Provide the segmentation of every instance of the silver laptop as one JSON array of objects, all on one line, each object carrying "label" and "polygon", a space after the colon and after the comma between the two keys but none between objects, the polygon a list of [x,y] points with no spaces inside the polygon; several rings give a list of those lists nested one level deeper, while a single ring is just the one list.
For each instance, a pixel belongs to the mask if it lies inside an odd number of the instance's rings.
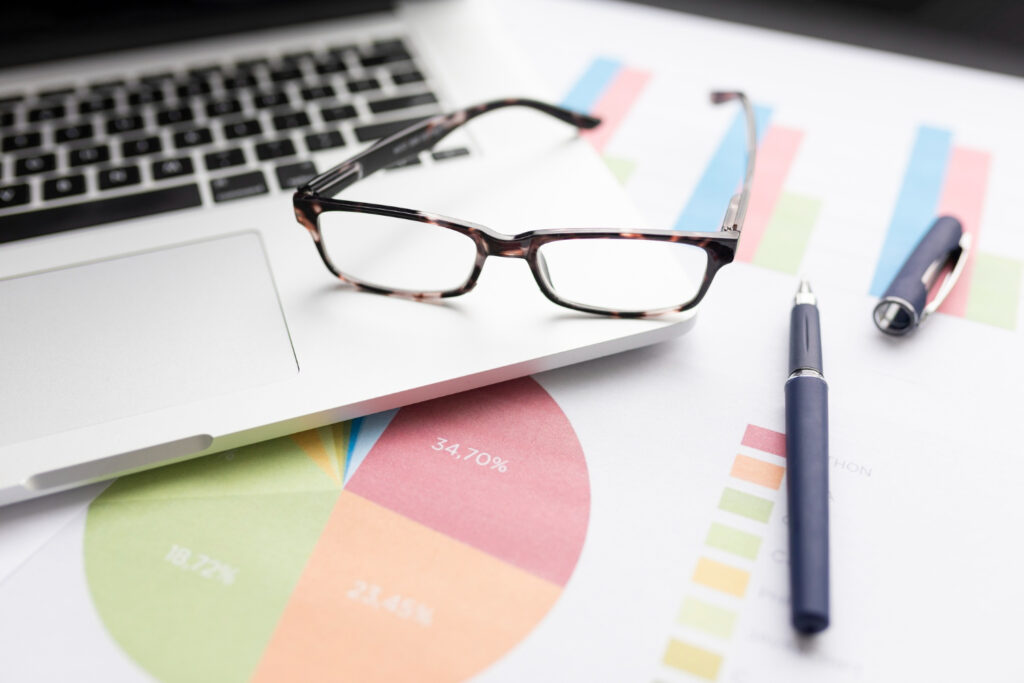
[{"label": "silver laptop", "polygon": [[[288,3],[148,2],[144,13],[128,2],[84,4],[55,24],[35,25],[32,10],[3,28],[0,121],[0,505],[157,465],[226,449],[663,340],[692,326],[693,312],[654,319],[615,319],[562,309],[544,298],[522,260],[489,259],[475,290],[454,300],[417,301],[356,291],[331,277],[292,211],[292,189],[375,141],[427,116],[498,97],[538,94],[495,32],[482,4],[446,1],[402,5],[294,0]],[[343,198],[422,209],[472,220],[511,234],[536,227],[643,227],[589,144],[565,124],[529,111],[510,111],[483,116],[427,152],[354,186]]]}]

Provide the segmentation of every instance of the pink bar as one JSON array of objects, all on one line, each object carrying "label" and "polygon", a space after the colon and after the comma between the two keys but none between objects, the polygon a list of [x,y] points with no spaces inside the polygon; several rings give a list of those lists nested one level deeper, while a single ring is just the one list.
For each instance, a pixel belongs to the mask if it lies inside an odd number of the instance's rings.
[{"label": "pink bar", "polygon": [[649,80],[651,72],[630,68],[622,68],[611,84],[598,101],[590,113],[602,119],[602,124],[595,129],[585,133],[598,152],[602,152],[627,115]]},{"label": "pink bar", "polygon": [[803,137],[803,132],[772,124],[764,135],[758,149],[752,189],[741,239],[737,251],[737,260],[748,262],[752,261],[771,217]]},{"label": "pink bar", "polygon": [[[585,458],[572,426],[553,398],[532,378],[524,378],[401,408],[347,485],[346,490],[560,586],[565,585],[577,561],[588,524],[590,500],[589,479]],[[494,456],[504,463],[503,471],[492,468]]]},{"label": "pink bar", "polygon": [[743,445],[782,457],[786,457],[786,443],[785,434],[753,425],[748,425],[741,442]]},{"label": "pink bar", "polygon": [[965,232],[972,234],[973,246],[959,281],[939,310],[948,314],[963,316],[966,311],[980,229],[980,222],[988,179],[991,157],[989,153],[955,146],[951,153],[944,186],[936,215],[952,215],[960,220]]}]

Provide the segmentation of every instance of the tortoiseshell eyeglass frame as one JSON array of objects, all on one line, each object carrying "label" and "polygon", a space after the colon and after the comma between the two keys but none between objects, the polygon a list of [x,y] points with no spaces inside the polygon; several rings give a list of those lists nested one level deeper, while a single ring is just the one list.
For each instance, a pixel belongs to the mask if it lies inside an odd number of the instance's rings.
[{"label": "tortoiseshell eyeglass frame", "polygon": [[[732,197],[718,231],[686,231],[650,229],[630,231],[612,228],[586,228],[533,230],[513,235],[504,235],[481,225],[406,208],[334,199],[335,194],[381,169],[401,162],[431,148],[447,135],[473,118],[493,110],[511,106],[528,107],[545,113],[581,129],[592,129],[600,124],[600,119],[529,99],[513,98],[488,102],[459,111],[425,119],[377,142],[362,152],[315,177],[297,189],[292,199],[297,221],[308,230],[326,267],[339,279],[360,289],[381,294],[422,299],[432,299],[462,295],[474,288],[487,256],[522,258],[527,261],[538,285],[547,298],[558,305],[584,312],[623,318],[649,317],[691,309],[703,299],[717,271],[734,259],[748,204],[756,154],[756,133],[754,113],[746,96],[740,92],[713,92],[710,99],[713,104],[739,100],[745,113],[747,133],[747,157],[745,174],[741,190]],[[707,254],[707,265],[699,289],[691,299],[672,307],[649,310],[616,310],[594,307],[561,298],[554,290],[538,257],[538,249],[546,243],[571,239],[620,239],[674,242],[698,247]],[[472,273],[460,287],[443,291],[414,292],[390,289],[361,281],[342,272],[334,266],[323,244],[318,218],[321,213],[333,211],[371,214],[432,224],[467,235],[475,242],[477,253]]]}]

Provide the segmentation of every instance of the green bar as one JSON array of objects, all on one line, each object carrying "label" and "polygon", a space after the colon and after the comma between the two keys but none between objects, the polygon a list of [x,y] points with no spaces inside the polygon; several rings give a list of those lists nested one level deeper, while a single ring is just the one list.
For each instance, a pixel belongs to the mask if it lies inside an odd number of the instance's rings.
[{"label": "green bar", "polygon": [[709,546],[752,560],[756,559],[762,541],[758,536],[718,523],[713,523],[710,528],[705,542]]},{"label": "green bar", "polygon": [[753,264],[791,274],[796,273],[804,256],[811,232],[816,222],[821,206],[821,200],[792,194],[784,193],[779,197],[774,211],[754,255]]},{"label": "green bar", "polygon": [[1016,329],[1019,297],[1022,269],[1020,262],[980,251],[976,256],[970,283],[970,290],[965,318],[1010,330]]},{"label": "green bar", "polygon": [[672,639],[667,646],[663,660],[665,664],[676,669],[698,676],[707,680],[716,680],[723,660],[722,656],[695,646]]},{"label": "green bar", "polygon": [[767,523],[770,517],[774,502],[766,499],[729,488],[725,488],[719,502],[719,509],[746,517],[756,521]]},{"label": "green bar", "polygon": [[602,157],[606,164],[617,178],[620,184],[626,185],[629,179],[634,171],[636,166],[635,162],[629,160],[607,156]]},{"label": "green bar", "polygon": [[735,612],[692,598],[686,598],[683,603],[678,614],[677,620],[679,624],[692,627],[718,637],[729,638],[732,634],[737,616]]}]

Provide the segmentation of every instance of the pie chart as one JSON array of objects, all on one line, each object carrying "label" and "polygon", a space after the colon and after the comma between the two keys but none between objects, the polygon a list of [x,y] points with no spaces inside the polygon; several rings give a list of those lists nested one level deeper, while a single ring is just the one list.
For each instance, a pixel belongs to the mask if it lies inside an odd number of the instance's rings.
[{"label": "pie chart", "polygon": [[495,663],[529,634],[555,603],[575,568],[586,535],[590,502],[589,478],[581,445],[561,408],[536,381],[524,378],[119,479],[94,501],[88,510],[84,547],[87,582],[94,606],[112,639],[141,668],[162,681],[444,681],[465,679]]}]

